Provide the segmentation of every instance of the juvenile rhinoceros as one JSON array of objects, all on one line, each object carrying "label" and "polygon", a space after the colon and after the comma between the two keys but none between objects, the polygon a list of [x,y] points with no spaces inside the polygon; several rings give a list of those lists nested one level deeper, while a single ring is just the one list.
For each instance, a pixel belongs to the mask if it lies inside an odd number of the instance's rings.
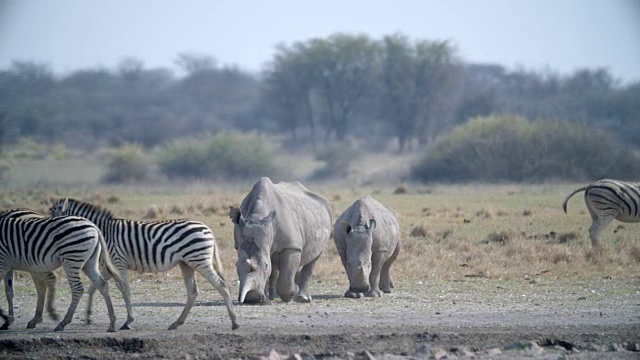
[{"label": "juvenile rhinoceros", "polygon": [[389,294],[394,286],[390,274],[390,267],[397,257],[400,249],[400,232],[398,220],[394,212],[386,206],[369,196],[364,196],[353,203],[336,221],[334,225],[334,239],[337,249],[347,273],[350,285],[344,296],[347,297],[358,298],[365,294],[372,297],[379,297],[384,292]]},{"label": "juvenile rhinoceros", "polygon": [[268,177],[263,177],[257,182],[238,208],[230,207],[230,217],[234,224],[234,246],[238,252],[237,271],[240,280],[239,303],[267,303],[277,295],[285,302],[294,301],[306,303],[312,300],[308,290],[308,285],[314,266],[325,247],[330,236],[332,220],[330,203],[323,197],[310,191],[298,182],[285,182],[273,183]]}]

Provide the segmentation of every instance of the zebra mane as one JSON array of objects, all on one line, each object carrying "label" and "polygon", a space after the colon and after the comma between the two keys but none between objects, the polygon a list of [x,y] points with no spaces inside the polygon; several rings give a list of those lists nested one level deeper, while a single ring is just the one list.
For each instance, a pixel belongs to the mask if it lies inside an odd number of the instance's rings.
[{"label": "zebra mane", "polygon": [[116,218],[111,211],[101,206],[85,202],[70,198],[67,199],[69,209],[74,211],[74,213],[80,211],[84,213],[90,213],[100,217],[101,218],[107,220],[112,220]]}]

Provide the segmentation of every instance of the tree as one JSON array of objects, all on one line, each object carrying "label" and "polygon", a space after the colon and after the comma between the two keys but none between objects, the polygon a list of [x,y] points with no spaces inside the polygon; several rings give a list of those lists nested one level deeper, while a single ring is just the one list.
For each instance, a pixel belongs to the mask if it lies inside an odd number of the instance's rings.
[{"label": "tree", "polygon": [[[414,137],[425,144],[428,135],[434,136],[446,126],[445,122],[452,111],[455,103],[449,100],[453,98],[452,93],[461,74],[455,55],[455,50],[447,41],[435,42],[422,40],[412,44],[405,35],[396,34],[383,38],[382,62],[380,99],[381,113],[395,133],[399,142],[400,151],[403,151],[408,142]],[[441,119],[441,123],[436,124],[436,119]]]},{"label": "tree", "polygon": [[273,61],[263,73],[263,83],[262,100],[269,113],[279,126],[281,130],[289,133],[293,142],[297,144],[297,136],[298,130],[304,123],[309,126],[311,143],[315,143],[315,125],[311,102],[312,91],[314,84],[314,68],[310,66],[306,46],[302,43],[296,43],[291,48],[281,45],[277,47],[275,56]]},{"label": "tree", "polygon": [[338,33],[331,36],[327,39],[312,39],[307,44],[307,48],[310,64],[315,70],[316,83],[314,88],[318,103],[318,109],[325,128],[325,141],[328,141],[333,133],[339,142],[344,140],[349,130],[349,125],[355,116],[354,112],[359,104],[368,93],[374,83],[377,59],[376,55],[377,49],[375,42],[365,35],[356,36]]}]

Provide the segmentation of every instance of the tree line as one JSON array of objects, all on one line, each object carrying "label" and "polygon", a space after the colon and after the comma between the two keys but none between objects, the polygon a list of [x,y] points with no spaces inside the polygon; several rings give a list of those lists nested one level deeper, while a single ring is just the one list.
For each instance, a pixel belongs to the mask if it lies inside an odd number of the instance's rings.
[{"label": "tree line", "polygon": [[174,139],[228,131],[255,131],[285,136],[285,145],[292,147],[310,147],[331,142],[353,141],[372,150],[421,148],[471,118],[496,114],[518,114],[534,121],[548,119],[584,124],[608,131],[620,142],[640,144],[640,84],[622,84],[605,69],[583,69],[570,74],[559,74],[549,70],[507,69],[501,65],[467,63],[451,42],[413,39],[398,33],[375,39],[363,34],[338,34],[277,46],[273,57],[259,73],[250,73],[232,65],[219,65],[213,56],[198,54],[178,54],[175,62],[182,75],[178,76],[169,68],[146,68],[142,59],[124,58],[114,69],[100,68],[80,69],[67,74],[54,74],[47,65],[28,61],[15,61],[9,68],[0,70],[0,146],[28,137],[43,143],[62,143],[74,148],[88,149],[134,143],[150,148],[167,143]]}]

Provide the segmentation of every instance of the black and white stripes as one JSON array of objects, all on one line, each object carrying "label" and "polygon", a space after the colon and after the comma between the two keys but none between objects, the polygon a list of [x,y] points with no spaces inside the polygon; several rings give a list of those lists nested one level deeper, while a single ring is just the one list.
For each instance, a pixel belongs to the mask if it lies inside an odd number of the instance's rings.
[{"label": "black and white stripes", "polygon": [[[222,268],[213,233],[206,225],[196,221],[186,220],[140,221],[115,218],[111,212],[99,206],[71,199],[54,201],[51,210],[51,215],[75,215],[84,217],[94,222],[102,231],[105,236],[113,261],[121,276],[126,282],[128,270],[151,273],[168,271],[176,266],[180,266],[187,290],[187,304],[179,317],[168,329],[174,329],[183,324],[193,305],[197,296],[197,289],[195,279],[195,270],[204,276],[222,295],[234,329],[238,327],[235,312],[231,302],[230,293],[222,274]],[[131,304],[127,303],[128,318],[122,328],[126,329],[133,320]],[[90,314],[91,302],[87,307],[87,318]],[[128,284],[122,291],[129,293]],[[91,288],[89,302],[94,292]]]},{"label": "black and white stripes", "polygon": [[[42,322],[42,317],[45,300],[45,294],[47,299],[47,311],[51,319],[58,321],[59,317],[54,307],[55,293],[57,278],[54,272],[51,271],[47,272],[31,272],[32,279],[36,287],[37,299],[36,312],[34,318],[28,322],[27,329],[35,328],[38,323]],[[44,218],[45,216],[39,213],[29,209],[20,208],[0,212],[0,218],[28,219],[29,218]],[[5,287],[5,291],[8,298],[13,295],[14,271],[9,271],[4,275]],[[0,330],[6,329],[3,325]],[[6,327],[10,324],[5,323]]]},{"label": "black and white stripes", "polygon": [[593,248],[599,246],[599,234],[609,223],[615,219],[624,222],[640,222],[640,185],[635,183],[631,183],[614,180],[605,179],[584,187],[579,188],[568,195],[563,202],[563,210],[567,213],[567,204],[570,198],[577,193],[583,191],[585,192],[585,201],[592,219],[592,224],[589,230]]},{"label": "black and white stripes", "polygon": [[[99,260],[103,261],[110,272],[115,273],[116,281],[121,282],[110,260],[103,237],[99,229],[92,223],[84,218],[72,216],[62,216],[64,217],[16,219],[8,217],[0,218],[0,275],[3,279],[5,274],[17,270],[31,272],[50,272],[61,266],[65,271],[72,294],[71,304],[65,316],[54,330],[62,331],[71,320],[83,292],[83,286],[80,280],[80,272],[83,271],[100,291],[105,299],[109,313],[110,323],[109,331],[114,331],[115,317],[112,304],[105,281],[98,270]],[[7,328],[13,321],[13,291],[7,291],[7,298],[9,305],[9,316],[0,313],[5,320],[3,328]]]}]

